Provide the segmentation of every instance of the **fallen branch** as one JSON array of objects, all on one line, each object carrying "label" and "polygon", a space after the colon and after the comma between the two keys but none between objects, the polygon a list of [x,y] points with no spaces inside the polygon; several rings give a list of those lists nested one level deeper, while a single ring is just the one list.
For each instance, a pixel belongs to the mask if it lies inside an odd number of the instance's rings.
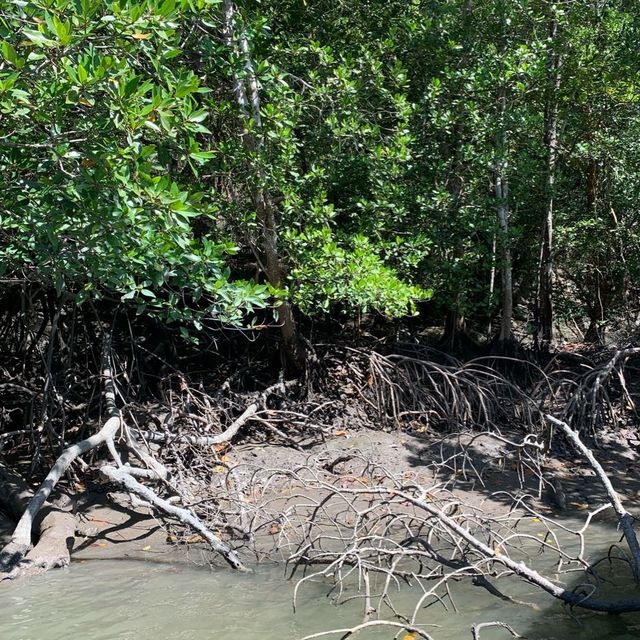
[{"label": "fallen branch", "polygon": [[269,396],[276,391],[285,392],[287,388],[298,385],[298,381],[288,381],[275,384],[262,391],[254,401],[246,407],[242,414],[237,418],[220,434],[213,436],[197,436],[181,434],[173,434],[169,432],[161,433],[145,430],[131,429],[149,441],[156,443],[182,442],[201,447],[207,447],[226,443],[233,439],[243,426],[254,417],[265,404]]},{"label": "fallen branch", "polygon": [[[104,378],[105,398],[109,418],[97,433],[65,449],[58,458],[39,488],[30,500],[17,525],[8,544],[0,552],[0,574],[5,574],[4,578],[13,578],[20,573],[19,567],[26,559],[26,565],[33,564],[34,554],[27,558],[26,557],[32,546],[32,533],[35,519],[63,475],[78,457],[105,443],[113,444],[113,439],[121,426],[121,421],[115,405],[115,392],[110,363],[110,342],[107,336],[104,341],[102,355],[102,373]],[[43,568],[49,568],[69,563],[69,552],[56,559],[43,559]],[[61,537],[65,535],[65,543],[70,526],[69,522],[60,533],[54,533],[59,539],[46,547],[47,552],[60,546]],[[52,522],[47,522],[48,531],[52,536],[55,529]]]},{"label": "fallen branch", "polygon": [[187,509],[178,507],[161,498],[149,488],[138,482],[124,467],[118,468],[108,465],[101,468],[101,472],[108,478],[115,483],[123,485],[128,491],[139,496],[147,502],[179,520],[184,524],[190,526],[208,541],[213,550],[220,554],[235,570],[248,571],[241,561],[236,552],[211,532],[207,528],[194,513]]},{"label": "fallen branch", "polygon": [[[481,553],[484,557],[502,565],[528,582],[540,588],[556,598],[570,605],[596,611],[612,613],[640,612],[640,598],[623,599],[615,601],[592,599],[591,594],[585,595],[567,590],[528,566],[523,562],[517,562],[487,545],[433,504],[402,491],[395,491],[397,496],[437,517],[445,527],[467,542],[470,546]],[[376,488],[371,488],[369,492],[374,492]]]},{"label": "fallen branch", "polygon": [[[138,482],[133,475],[163,480],[168,476],[167,469],[142,450],[128,433],[116,405],[115,387],[110,364],[109,340],[105,339],[102,356],[102,367],[106,412],[109,417],[103,427],[95,434],[65,449],[56,461],[38,490],[29,501],[21,516],[9,542],[0,552],[0,572],[7,578],[12,578],[24,572],[28,567],[36,565],[44,569],[69,564],[69,549],[72,545],[75,522],[63,517],[61,527],[54,526],[53,515],[48,515],[42,520],[43,530],[47,532],[42,558],[36,555],[36,547],[30,554],[32,533],[35,519],[60,479],[78,457],[104,444],[108,449],[117,466],[104,466],[102,473],[117,484],[122,484],[133,494],[198,531],[221,556],[235,569],[246,570],[236,553],[209,530],[193,512],[173,505],[161,498],[151,489]],[[123,464],[115,445],[114,439],[121,428],[128,437],[128,444],[135,454],[148,468],[142,469]],[[254,402],[221,436],[231,437],[258,409],[260,403]],[[62,545],[67,548],[64,554],[52,555],[52,551]],[[267,390],[260,396],[264,401],[271,390]]]},{"label": "fallen branch", "polygon": [[134,432],[139,434],[148,441],[156,443],[181,442],[187,443],[199,447],[206,447],[224,443],[232,439],[250,418],[257,413],[260,407],[258,403],[251,403],[245,410],[224,432],[215,436],[200,437],[196,436],[180,434],[174,435],[169,432],[161,433],[145,430],[132,429]]},{"label": "fallen branch", "polygon": [[582,441],[576,432],[566,423],[547,414],[546,418],[555,426],[559,428],[570,441],[585,457],[601,482],[610,500],[630,550],[632,559],[631,564],[636,582],[640,582],[640,545],[635,531],[633,527],[633,517],[626,510],[606,473],[591,451]]}]

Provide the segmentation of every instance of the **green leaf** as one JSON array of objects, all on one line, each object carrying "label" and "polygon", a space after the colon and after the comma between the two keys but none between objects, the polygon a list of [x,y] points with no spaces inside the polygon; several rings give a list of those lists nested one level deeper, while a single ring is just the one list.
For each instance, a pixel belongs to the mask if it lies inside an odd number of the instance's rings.
[{"label": "green leaf", "polygon": [[160,127],[150,120],[146,120],[144,123],[145,126],[150,129],[158,133],[162,133]]},{"label": "green leaf", "polygon": [[176,0],[164,0],[160,6],[158,10],[159,16],[166,17],[170,15],[174,10],[176,6]]},{"label": "green leaf", "polygon": [[80,63],[77,70],[77,75],[78,79],[81,84],[85,84],[88,78],[88,73],[84,66]]},{"label": "green leaf", "polygon": [[22,32],[31,42],[38,46],[54,46],[57,44],[52,40],[48,39],[44,34],[38,31],[28,29],[24,29]]},{"label": "green leaf", "polygon": [[189,157],[195,160],[200,164],[205,164],[209,160],[215,157],[216,153],[213,151],[200,151],[196,152],[190,152]]},{"label": "green leaf", "polygon": [[8,41],[3,41],[1,45],[1,49],[3,57],[10,63],[20,70],[24,65],[24,60],[20,59],[14,47]]}]

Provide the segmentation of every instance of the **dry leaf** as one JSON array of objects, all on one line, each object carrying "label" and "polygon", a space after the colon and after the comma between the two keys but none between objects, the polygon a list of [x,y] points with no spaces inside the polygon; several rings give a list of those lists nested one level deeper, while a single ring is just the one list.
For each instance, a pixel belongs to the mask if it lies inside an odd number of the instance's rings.
[{"label": "dry leaf", "polygon": [[581,510],[585,510],[589,509],[589,504],[585,503],[571,502],[570,505],[575,507],[576,509]]},{"label": "dry leaf", "polygon": [[186,539],[187,544],[194,544],[202,542],[204,542],[204,540],[201,535],[198,534],[194,534]]},{"label": "dry leaf", "polygon": [[340,431],[336,431],[334,435],[337,437],[339,436],[342,437],[347,437],[347,431],[345,430],[338,430]]},{"label": "dry leaf", "polygon": [[149,33],[136,32],[131,35],[131,37],[137,40],[147,40],[151,38],[151,34]]},{"label": "dry leaf", "polygon": [[269,530],[269,534],[274,535],[278,534],[280,531],[280,529],[278,525],[274,523],[270,526]]}]

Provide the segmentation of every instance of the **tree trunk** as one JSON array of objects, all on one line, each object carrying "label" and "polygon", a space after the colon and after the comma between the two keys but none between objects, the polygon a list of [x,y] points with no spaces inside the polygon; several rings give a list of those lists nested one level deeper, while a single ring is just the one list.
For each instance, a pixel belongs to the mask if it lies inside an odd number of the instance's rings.
[{"label": "tree trunk", "polygon": [[547,92],[545,120],[545,141],[547,149],[546,183],[545,187],[546,197],[539,265],[539,281],[537,306],[538,334],[539,345],[543,348],[548,348],[553,340],[553,306],[552,297],[553,275],[553,227],[554,193],[557,157],[558,136],[557,132],[558,118],[558,95],[561,79],[560,69],[561,65],[561,55],[553,49],[557,46],[558,20],[554,9],[549,31],[549,52],[547,66]]},{"label": "tree trunk", "polygon": [[[489,309],[493,309],[494,300],[496,276],[497,239],[496,233],[494,233],[492,238],[491,255],[491,264],[489,280]],[[492,337],[493,314],[491,311],[487,324],[487,339]]]},{"label": "tree trunk", "polygon": [[465,319],[456,306],[448,309],[445,317],[445,321],[443,333],[440,343],[447,351],[454,352],[462,351],[465,341]]},{"label": "tree trunk", "polygon": [[[594,262],[592,278],[592,298],[588,303],[588,312],[590,324],[585,336],[585,342],[600,343],[604,341],[604,328],[603,324],[609,304],[609,284],[603,276],[600,268],[601,262],[600,252],[596,251],[594,257]],[[587,188],[587,205],[589,211],[596,220],[598,212],[598,195],[600,178],[597,158],[590,158],[587,168],[586,184]]]},{"label": "tree trunk", "polygon": [[[75,518],[69,508],[61,508],[45,501],[37,518],[33,518],[34,528],[29,533],[27,548],[19,545],[8,545],[0,551],[0,580],[7,577],[37,573],[56,567],[68,566],[70,559],[70,552],[73,545],[76,525]],[[20,521],[29,507],[34,495],[20,476],[0,462],[0,505],[16,523]],[[24,559],[21,567],[9,576],[6,574]],[[32,533],[36,536],[37,542],[30,550]]]},{"label": "tree trunk", "polygon": [[[250,54],[248,40],[235,4],[232,0],[223,0],[223,34],[225,42],[230,50],[241,59],[244,67],[244,72],[241,76],[236,69],[233,74],[233,91],[246,126],[243,136],[244,145],[250,154],[260,151],[263,145],[260,97],[258,83]],[[262,233],[261,247],[264,254],[265,264],[261,266],[270,284],[281,289],[284,283],[286,272],[279,249],[279,234],[275,209],[272,198],[263,185],[266,181],[265,172],[257,166],[257,180],[251,194]],[[299,337],[291,303],[285,298],[277,310],[282,340],[282,352],[285,369],[289,375],[296,375],[304,371],[305,359],[301,341]]]},{"label": "tree trunk", "polygon": [[502,263],[501,267],[502,287],[502,308],[499,341],[504,343],[513,339],[512,329],[513,319],[513,290],[512,257],[509,234],[508,179],[498,171],[495,181],[495,190],[497,201],[497,215],[502,237]]},{"label": "tree trunk", "polygon": [[503,84],[498,91],[497,126],[496,155],[494,186],[494,190],[497,206],[497,219],[500,231],[502,296],[500,332],[498,338],[500,343],[510,342],[513,338],[512,328],[513,318],[513,288],[512,259],[509,224],[508,179],[506,175],[507,153],[506,124],[506,88]]}]

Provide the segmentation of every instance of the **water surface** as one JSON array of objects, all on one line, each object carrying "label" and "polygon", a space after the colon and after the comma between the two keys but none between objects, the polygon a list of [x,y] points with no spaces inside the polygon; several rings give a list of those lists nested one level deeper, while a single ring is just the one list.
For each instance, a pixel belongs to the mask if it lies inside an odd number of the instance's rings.
[{"label": "water surface", "polygon": [[[171,565],[147,561],[76,561],[69,569],[55,571],[8,586],[0,585],[0,640],[202,640],[216,638],[236,638],[243,640],[293,640],[318,631],[358,624],[362,617],[362,601],[356,601],[336,607],[327,596],[328,586],[321,583],[309,583],[299,593],[297,614],[292,611],[293,583],[284,579],[282,567],[270,566],[259,567],[252,575],[239,575],[227,570],[210,570],[187,565]],[[499,586],[511,596],[536,604],[536,609],[506,603],[467,583],[453,585],[452,592],[457,612],[449,602],[448,611],[438,604],[422,612],[420,621],[431,626],[424,628],[437,640],[471,638],[471,624],[500,619],[531,640],[628,640],[640,638],[640,615],[610,616],[581,612],[575,617],[548,596],[517,580],[501,580]],[[416,599],[416,591],[407,589],[396,597],[395,603],[405,612],[411,610]],[[387,629],[363,632],[359,637],[392,639],[396,631]],[[505,630],[492,629],[482,632],[483,640],[511,637]]]}]

